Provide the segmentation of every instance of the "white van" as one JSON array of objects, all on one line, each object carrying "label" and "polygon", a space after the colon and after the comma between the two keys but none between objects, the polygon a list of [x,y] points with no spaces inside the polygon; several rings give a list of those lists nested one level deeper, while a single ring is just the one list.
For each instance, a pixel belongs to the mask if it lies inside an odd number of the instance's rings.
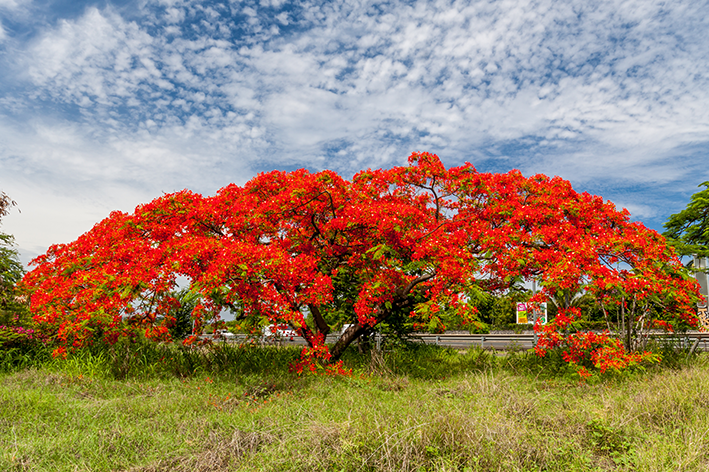
[{"label": "white van", "polygon": [[287,325],[278,325],[272,324],[263,328],[262,332],[264,340],[265,339],[277,338],[276,339],[290,338],[291,341],[298,336],[297,332],[289,327],[284,327]]}]

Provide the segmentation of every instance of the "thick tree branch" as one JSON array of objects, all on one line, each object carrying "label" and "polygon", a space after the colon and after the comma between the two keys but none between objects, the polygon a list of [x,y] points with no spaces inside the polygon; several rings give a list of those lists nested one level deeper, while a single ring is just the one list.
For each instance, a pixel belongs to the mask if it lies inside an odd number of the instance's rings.
[{"label": "thick tree branch", "polygon": [[319,309],[318,305],[313,304],[309,304],[308,306],[315,322],[319,332],[326,336],[331,331],[329,326],[323,317]]}]

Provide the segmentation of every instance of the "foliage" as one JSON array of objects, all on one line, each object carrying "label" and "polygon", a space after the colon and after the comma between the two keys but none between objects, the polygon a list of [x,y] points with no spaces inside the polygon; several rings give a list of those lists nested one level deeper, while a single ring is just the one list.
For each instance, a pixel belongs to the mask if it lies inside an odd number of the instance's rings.
[{"label": "foliage", "polygon": [[[23,280],[36,321],[55,329],[63,349],[79,348],[100,339],[112,344],[139,331],[153,340],[170,341],[175,310],[185,304],[174,295],[177,277],[186,277],[201,298],[192,311],[195,335],[217,320],[222,309],[229,308],[239,320],[267,320],[268,324],[289,325],[309,343],[295,369],[312,368],[338,360],[351,342],[383,325],[441,329],[452,314],[471,323],[478,321],[476,302],[484,292],[504,293],[534,276],[542,287],[532,302],[551,300],[559,305],[556,321],[542,328],[543,350],[569,347],[575,340],[567,335],[579,317],[572,294],[589,293],[602,308],[608,323],[617,322],[624,344],[613,353],[621,359],[637,347],[643,331],[658,326],[670,329],[695,325],[696,286],[658,234],[635,222],[600,197],[576,193],[566,180],[537,175],[525,179],[518,170],[503,174],[478,173],[470,163],[446,170],[436,155],[413,153],[407,167],[362,171],[349,182],[329,170],[313,174],[305,170],[261,174],[242,186],[230,185],[208,198],[186,191],[166,195],[139,207],[131,214],[115,212],[73,243],[53,246],[33,262],[36,267]],[[331,348],[324,345],[325,336],[336,326],[349,325]],[[198,338],[186,338],[188,346]]]},{"label": "foliage", "polygon": [[[497,294],[493,293],[480,293],[473,302],[477,308],[480,321],[496,327],[510,327],[516,323],[516,306],[518,302],[525,302],[531,297],[530,293],[518,287],[514,287],[506,293]],[[530,329],[526,325],[524,328],[519,329]]]},{"label": "foliage", "polygon": [[16,206],[16,202],[9,197],[5,192],[0,192],[0,218],[8,215],[9,211],[12,206]]},{"label": "foliage", "polygon": [[[17,292],[15,288],[16,284],[21,280],[25,273],[24,269],[19,259],[19,255],[16,249],[14,249],[14,238],[10,235],[0,232],[0,324],[17,324],[24,320],[27,311],[22,298]],[[2,191],[0,194],[0,219],[8,215],[11,207],[17,204]]]},{"label": "foliage", "polygon": [[691,201],[684,210],[671,216],[665,224],[666,231],[662,234],[667,238],[669,244],[674,247],[681,256],[698,255],[704,257],[709,257],[709,180],[699,185],[706,188],[692,195]]},{"label": "foliage", "polygon": [[27,368],[31,366],[40,365],[50,359],[51,345],[49,339],[41,333],[32,329],[19,326],[6,326],[0,325],[0,371],[8,371]]},{"label": "foliage", "polygon": [[36,337],[34,330],[17,326],[6,326],[0,325],[0,349],[4,349],[21,346],[30,342]]},{"label": "foliage", "polygon": [[169,316],[175,320],[172,323],[168,328],[172,339],[180,340],[185,339],[191,335],[193,330],[192,313],[200,300],[199,294],[193,291],[188,288],[184,288],[173,293],[173,296],[179,303],[170,311]]}]

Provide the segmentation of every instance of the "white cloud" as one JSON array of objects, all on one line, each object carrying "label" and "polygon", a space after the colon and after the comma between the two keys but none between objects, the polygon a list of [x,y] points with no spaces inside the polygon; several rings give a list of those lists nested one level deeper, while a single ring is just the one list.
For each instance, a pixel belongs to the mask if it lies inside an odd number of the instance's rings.
[{"label": "white cloud", "polygon": [[[697,164],[700,153],[684,151],[689,147],[709,148],[709,45],[702,36],[709,28],[705,2],[626,1],[621,3],[557,2],[539,0],[403,2],[304,2],[280,11],[285,4],[277,0],[206,5],[174,0],[164,0],[125,15],[112,8],[89,8],[82,14],[44,29],[28,44],[20,44],[15,81],[26,86],[21,94],[0,96],[0,165],[13,164],[12,176],[30,170],[32,179],[55,191],[116,185],[122,195],[147,196],[188,186],[210,193],[229,180],[242,180],[266,166],[330,167],[347,174],[364,167],[400,164],[411,150],[435,151],[451,164],[471,158],[479,168],[520,168],[526,173],[545,172],[590,185],[601,180],[620,186],[680,183],[689,176],[709,179],[708,170]],[[625,195],[626,205],[645,215],[655,215]]]},{"label": "white cloud", "polygon": [[0,9],[2,9],[13,10],[18,8],[23,5],[25,5],[31,2],[31,0],[0,0]]},{"label": "white cloud", "polygon": [[8,32],[3,24],[3,22],[7,24],[10,20],[22,15],[27,6],[31,3],[31,0],[0,0],[0,13],[5,16],[0,15],[0,44],[5,43],[9,38]]},{"label": "white cloud", "polygon": [[114,14],[103,14],[92,7],[77,21],[62,21],[59,27],[43,37],[32,46],[26,59],[28,73],[37,89],[39,96],[67,102],[80,102],[83,97],[100,104],[113,105],[118,104],[118,97],[124,97],[136,92],[142,81],[161,77],[150,57],[155,55],[150,49],[153,38],[133,23],[127,23]]}]

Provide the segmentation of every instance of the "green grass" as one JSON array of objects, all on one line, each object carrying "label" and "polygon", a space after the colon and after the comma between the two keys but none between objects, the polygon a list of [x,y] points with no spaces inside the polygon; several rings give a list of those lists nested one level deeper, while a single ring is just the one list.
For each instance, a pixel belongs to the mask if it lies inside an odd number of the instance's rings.
[{"label": "green grass", "polygon": [[[370,356],[349,353],[345,361],[355,370],[352,378],[296,377],[282,363],[297,356],[297,349],[228,349],[215,353],[147,348],[143,351],[96,351],[0,374],[0,471],[360,471],[709,471],[709,356],[704,355],[678,369],[661,368],[617,378],[605,377],[586,385],[561,372],[551,374],[524,353],[501,358],[477,350],[462,355],[450,350],[429,348]],[[156,356],[172,352],[169,362]]]}]

